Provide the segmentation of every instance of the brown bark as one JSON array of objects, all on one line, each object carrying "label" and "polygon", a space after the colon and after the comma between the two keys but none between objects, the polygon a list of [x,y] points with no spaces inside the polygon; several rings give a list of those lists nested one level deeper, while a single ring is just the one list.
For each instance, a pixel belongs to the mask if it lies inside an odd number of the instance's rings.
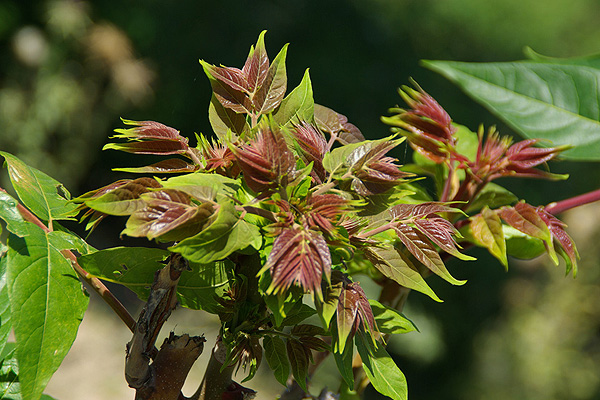
[{"label": "brown bark", "polygon": [[187,335],[177,336],[172,333],[165,341],[158,352],[155,348],[155,343],[161,328],[176,305],[176,288],[182,271],[188,268],[187,262],[179,254],[171,254],[168,265],[156,273],[149,298],[137,321],[132,339],[127,346],[125,373],[126,379],[130,387],[136,389],[136,400],[175,400],[186,399],[180,392],[191,367],[203,350],[205,340],[202,336],[191,337]]}]

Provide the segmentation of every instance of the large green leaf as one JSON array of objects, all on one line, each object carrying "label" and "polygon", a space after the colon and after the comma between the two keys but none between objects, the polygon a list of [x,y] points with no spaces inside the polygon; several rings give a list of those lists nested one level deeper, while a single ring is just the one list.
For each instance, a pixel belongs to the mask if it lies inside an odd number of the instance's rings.
[{"label": "large green leaf", "polygon": [[266,335],[263,339],[263,345],[267,362],[278,382],[285,386],[290,372],[290,367],[288,359],[287,360],[286,346],[282,339],[276,336],[272,337]]},{"label": "large green leaf", "polygon": [[364,371],[375,389],[382,394],[388,396],[394,400],[406,400],[408,397],[408,390],[405,376],[385,349],[384,345],[380,345],[375,349],[370,349],[367,343],[358,336],[356,342],[357,349],[361,357]]},{"label": "large green leaf", "polygon": [[71,247],[63,232],[46,232],[31,224],[29,234],[21,238],[15,235],[9,235],[9,244],[7,273],[12,322],[17,344],[16,353],[19,365],[19,379],[23,397],[27,399],[38,399],[50,379],[61,363],[74,341],[89,300],[69,261],[60,251]]},{"label": "large green leaf", "polygon": [[0,257],[0,355],[5,347],[12,327],[10,308],[10,304],[6,277],[7,261],[7,257]]},{"label": "large green leaf", "polygon": [[60,219],[70,219],[75,216],[78,212],[76,204],[70,202],[70,194],[61,183],[36,169],[29,166],[16,157],[8,153],[0,151],[8,166],[9,175],[14,188],[22,202],[33,212],[40,218],[45,221]]},{"label": "large green leaf", "polygon": [[399,311],[384,305],[375,300],[370,299],[369,301],[376,322],[379,330],[381,333],[392,334],[400,334],[418,330],[414,323],[407,318],[401,313]]},{"label": "large green leaf", "polygon": [[553,145],[574,145],[574,148],[564,153],[564,157],[576,160],[600,160],[600,78],[600,69],[597,62],[588,60],[587,64],[563,60],[561,62],[535,61],[497,63],[471,63],[440,61],[423,61],[426,67],[441,74],[457,85],[466,93],[498,116],[519,133],[528,138],[541,138],[550,140]]},{"label": "large green leaf", "polygon": [[181,254],[190,261],[202,264],[206,264],[223,259],[235,251],[241,250],[251,245],[257,246],[257,242],[261,237],[258,227],[243,220],[231,202],[225,202],[220,205],[217,217],[214,222],[205,229],[196,235],[183,240],[176,245],[171,247],[170,250]]},{"label": "large green leaf", "polygon": [[7,229],[14,234],[21,237],[29,233],[28,223],[24,220],[17,208],[17,201],[5,192],[0,191],[0,219],[5,221]]},{"label": "large green leaf", "polygon": [[[154,280],[155,272],[164,266],[163,262],[169,254],[167,250],[139,247],[118,247],[98,251],[78,258],[78,261],[87,272],[96,277],[125,286],[137,294],[140,299],[144,300],[148,298],[151,286]],[[182,306],[194,309],[202,309],[209,312],[216,313],[218,305],[215,297],[221,297],[229,287],[231,265],[225,262],[218,262],[210,264],[190,264],[191,271],[184,271],[180,278],[178,285],[178,295],[179,301]]]},{"label": "large green leaf", "polygon": [[273,120],[281,126],[288,126],[299,121],[309,121],[313,120],[314,108],[313,92],[309,72],[307,68],[300,84],[285,97],[276,111],[273,115]]}]

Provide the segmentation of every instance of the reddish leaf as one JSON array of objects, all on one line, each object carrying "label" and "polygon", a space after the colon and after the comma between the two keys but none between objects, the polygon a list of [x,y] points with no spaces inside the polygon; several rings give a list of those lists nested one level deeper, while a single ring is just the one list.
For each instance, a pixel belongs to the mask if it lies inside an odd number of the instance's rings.
[{"label": "reddish leaf", "polygon": [[221,141],[226,141],[228,132],[233,133],[233,138],[235,138],[242,135],[250,130],[249,124],[247,123],[245,115],[237,113],[230,108],[225,108],[213,93],[209,107],[209,120],[214,132]]},{"label": "reddish leaf", "polygon": [[410,218],[420,218],[442,213],[452,213],[461,212],[460,210],[452,207],[444,203],[436,202],[426,202],[418,204],[399,204],[390,208],[390,214],[393,219],[402,220],[406,220]]},{"label": "reddish leaf", "polygon": [[119,134],[112,136],[116,138],[123,138],[139,140],[144,140],[153,139],[179,141],[187,143],[187,139],[181,136],[177,130],[160,123],[153,121],[135,121],[122,119],[123,123],[127,125],[132,125],[136,128],[122,129],[114,129]]},{"label": "reddish leaf", "polygon": [[343,145],[351,143],[358,143],[364,141],[364,137],[358,128],[352,124],[348,122],[347,118],[343,115],[338,113],[331,109],[317,104],[315,104],[314,111],[314,115],[318,128],[327,133],[334,137]]},{"label": "reddish leaf", "polygon": [[313,168],[311,174],[319,184],[323,182],[325,178],[325,170],[322,161],[324,156],[327,151],[327,142],[321,133],[313,126],[305,122],[302,122],[293,128],[292,132],[302,150],[302,154],[307,164],[313,161]]},{"label": "reddish leaf", "polygon": [[102,150],[108,150],[108,149],[124,151],[129,153],[140,154],[166,155],[181,154],[185,154],[189,147],[186,143],[177,141],[161,140],[152,140],[152,141],[121,143],[110,143],[104,146]]},{"label": "reddish leaf", "polygon": [[128,220],[123,234],[136,237],[146,237],[151,240],[158,237],[163,241],[179,240],[185,237],[191,236],[201,231],[207,220],[214,212],[212,205],[208,203],[197,205],[192,203],[189,195],[181,191],[170,189],[147,193],[141,196],[147,206],[134,212]]},{"label": "reddish leaf", "polygon": [[435,244],[440,247],[441,250],[462,260],[474,260],[474,258],[461,253],[457,248],[457,244],[453,236],[458,233],[454,226],[447,220],[440,217],[434,217],[432,218],[414,219],[412,222],[419,231],[424,234]]},{"label": "reddish leaf", "polygon": [[411,254],[421,263],[433,272],[447,281],[455,285],[463,285],[466,281],[458,281],[449,273],[435,248],[427,241],[427,237],[416,229],[402,223],[398,223],[394,228],[398,237],[406,247]]},{"label": "reddish leaf", "polygon": [[292,285],[300,285],[303,289],[313,293],[322,299],[321,284],[324,272],[329,280],[331,268],[331,257],[328,246],[321,234],[310,230],[299,228],[284,228],[275,240],[265,268],[271,268],[272,284],[267,291],[268,294],[285,292]]},{"label": "reddish leaf", "polygon": [[193,172],[198,170],[199,166],[187,163],[183,160],[176,158],[165,160],[144,167],[126,168],[115,168],[114,171],[119,171],[135,173],[186,173]]},{"label": "reddish leaf", "polygon": [[364,331],[369,333],[376,332],[376,325],[372,310],[367,297],[363,290],[357,282],[352,282],[344,285],[339,298],[337,313],[338,342],[337,344],[339,353],[343,352],[347,341],[351,339],[360,327]]},{"label": "reddish leaf", "polygon": [[255,92],[251,97],[254,110],[257,115],[270,113],[280,105],[284,97],[287,86],[287,80],[285,60],[287,52],[287,46],[286,44],[273,61],[260,85],[255,88]]},{"label": "reddish leaf", "polygon": [[248,88],[250,92],[254,91],[257,88],[261,87],[266,79],[269,68],[269,59],[267,55],[264,43],[264,36],[267,31],[263,31],[259,36],[256,47],[251,48],[250,53],[242,70],[242,72],[246,78],[248,83]]},{"label": "reddish leaf", "polygon": [[250,188],[256,192],[259,193],[269,189],[274,189],[280,185],[285,186],[289,180],[293,180],[293,174],[295,170],[295,160],[282,135],[279,131],[274,131],[268,126],[262,125],[256,139],[233,150],[233,152],[244,174],[244,179]]},{"label": "reddish leaf", "polygon": [[579,255],[573,240],[564,229],[567,225],[541,207],[537,207],[537,212],[547,225],[553,238],[557,243],[559,252],[567,264],[567,274],[572,268],[573,274],[575,277],[577,273],[577,261]]},{"label": "reddish leaf", "polygon": [[498,211],[500,216],[507,224],[520,231],[528,235],[539,239],[543,241],[549,254],[555,263],[559,263],[553,247],[552,238],[549,228],[545,221],[540,216],[535,207],[521,201],[513,207],[505,206]]}]

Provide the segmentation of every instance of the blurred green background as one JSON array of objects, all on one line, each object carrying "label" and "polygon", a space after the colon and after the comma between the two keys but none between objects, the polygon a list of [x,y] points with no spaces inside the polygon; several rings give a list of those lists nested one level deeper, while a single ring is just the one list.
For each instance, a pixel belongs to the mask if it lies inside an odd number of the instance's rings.
[{"label": "blurred green background", "polygon": [[[503,133],[511,133],[490,114],[440,77],[418,66],[420,58],[471,61],[509,61],[522,59],[524,45],[546,55],[568,57],[600,52],[600,1],[594,0],[351,0],[157,1],[107,0],[85,1],[0,0],[0,149],[13,153],[64,183],[76,195],[125,176],[111,171],[110,167],[142,165],[142,159],[100,150],[113,129],[120,126],[119,117],[137,120],[152,119],[174,127],[192,139],[194,132],[210,133],[207,112],[211,89],[197,60],[240,67],[261,30],[267,29],[266,46],[272,58],[287,41],[289,89],[299,83],[305,68],[310,68],[316,101],[344,114],[369,138],[383,137],[389,131],[378,119],[401,100],[395,89],[413,77],[448,110],[454,120],[476,130],[479,123],[498,124]],[[591,205],[565,215],[582,254],[580,273],[575,282],[543,258],[527,263],[513,262],[509,273],[482,251],[472,250],[479,262],[449,265],[456,277],[470,280],[464,287],[453,287],[432,278],[430,283],[445,302],[440,305],[417,293],[410,296],[406,312],[422,330],[392,341],[389,346],[408,379],[410,399],[600,399],[600,295],[598,207]],[[88,344],[74,346],[74,350],[49,386],[48,392],[60,399],[124,398],[110,391],[119,385],[131,396],[122,377],[123,350],[128,332],[104,314],[105,308],[93,305],[81,328],[95,332]],[[554,173],[572,173],[570,181],[557,183],[525,181],[505,182],[517,195],[533,204],[543,204],[598,188],[600,169],[596,163],[564,163],[550,165]],[[101,226],[89,240],[98,247],[119,245],[120,222]],[[196,313],[188,313],[176,328],[194,334],[212,329],[198,322]],[[263,375],[262,393],[278,393],[276,381]],[[114,347],[117,364],[110,367],[97,357]],[[73,382],[85,388],[92,384],[99,397],[79,394]],[[410,153],[403,146],[396,155],[402,163],[409,162]],[[330,377],[323,373],[323,382],[335,390]]]}]

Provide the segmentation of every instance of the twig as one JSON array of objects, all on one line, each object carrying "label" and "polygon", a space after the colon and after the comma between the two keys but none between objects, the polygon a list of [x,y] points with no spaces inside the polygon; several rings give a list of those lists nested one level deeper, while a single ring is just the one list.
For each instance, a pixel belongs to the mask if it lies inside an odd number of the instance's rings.
[{"label": "twig", "polygon": [[551,203],[546,206],[545,209],[548,212],[555,215],[575,207],[594,202],[600,200],[600,189],[573,197],[560,201]]}]

